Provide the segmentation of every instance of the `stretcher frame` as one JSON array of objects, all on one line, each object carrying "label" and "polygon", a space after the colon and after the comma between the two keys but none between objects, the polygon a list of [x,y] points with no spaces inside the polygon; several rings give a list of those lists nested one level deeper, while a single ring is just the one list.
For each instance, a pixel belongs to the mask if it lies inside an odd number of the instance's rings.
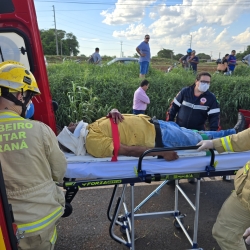
[{"label": "stretcher frame", "polygon": [[[63,217],[66,217],[70,215],[72,211],[71,202],[80,188],[113,185],[114,187],[107,211],[107,216],[110,221],[109,234],[115,241],[126,246],[131,250],[135,250],[135,233],[134,223],[135,219],[140,220],[150,218],[156,218],[170,216],[174,217],[174,223],[175,227],[180,228],[184,233],[191,245],[192,249],[201,250],[198,246],[197,240],[198,232],[199,207],[200,195],[200,180],[204,177],[235,175],[238,169],[225,171],[216,171],[214,166],[215,154],[213,150],[210,150],[211,157],[209,165],[204,167],[204,172],[183,174],[147,174],[142,168],[142,161],[145,156],[152,152],[172,151],[181,150],[187,150],[198,149],[197,145],[190,147],[162,148],[156,148],[146,151],[139,157],[137,169],[137,177],[132,178],[116,179],[81,180],[77,181],[73,179],[66,178],[63,185],[66,190],[65,198],[66,202],[65,212]],[[170,211],[143,213],[136,213],[148,200],[156,194],[171,180],[175,180],[175,202],[174,209]],[[185,199],[194,211],[194,229],[192,239],[183,225],[183,219],[186,215],[180,213],[178,208],[179,192]],[[160,185],[137,206],[135,208],[134,199],[134,187],[135,183],[150,183],[157,181],[163,181]],[[197,178],[195,205],[192,202],[179,185],[179,179],[188,179],[191,178]],[[130,199],[131,207],[129,212],[125,199],[125,191],[128,184],[131,186],[131,190]],[[122,233],[126,235],[127,241],[114,233],[115,226],[119,226]],[[123,185],[120,197],[118,195],[117,189],[119,185]],[[123,207],[124,214],[120,215]],[[117,201],[115,205],[115,200],[118,196]],[[111,213],[113,207],[114,209],[113,214]]]}]

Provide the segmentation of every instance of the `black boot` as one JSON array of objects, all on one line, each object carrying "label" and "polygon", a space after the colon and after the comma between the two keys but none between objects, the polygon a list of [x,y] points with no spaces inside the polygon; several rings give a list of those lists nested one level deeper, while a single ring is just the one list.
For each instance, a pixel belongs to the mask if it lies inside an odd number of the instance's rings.
[{"label": "black boot", "polygon": [[238,119],[236,124],[234,128],[236,131],[236,133],[238,133],[244,130],[245,128],[245,119],[242,113],[240,112],[238,112]]}]

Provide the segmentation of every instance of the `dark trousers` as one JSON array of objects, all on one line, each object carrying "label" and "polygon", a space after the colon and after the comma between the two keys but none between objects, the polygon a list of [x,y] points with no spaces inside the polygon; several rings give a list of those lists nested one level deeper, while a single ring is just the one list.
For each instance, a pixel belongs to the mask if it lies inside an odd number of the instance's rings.
[{"label": "dark trousers", "polygon": [[137,110],[133,109],[133,114],[136,115],[141,114],[145,114],[145,110]]}]

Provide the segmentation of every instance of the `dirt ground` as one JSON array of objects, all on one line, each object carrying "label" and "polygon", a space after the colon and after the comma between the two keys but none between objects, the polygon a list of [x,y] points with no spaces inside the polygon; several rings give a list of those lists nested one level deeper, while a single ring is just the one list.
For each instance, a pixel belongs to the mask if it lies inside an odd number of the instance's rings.
[{"label": "dirt ground", "polygon": [[[67,218],[62,218],[58,228],[58,239],[56,245],[55,250],[76,250],[91,249],[110,250],[129,249],[113,240],[109,235],[109,221],[106,214],[112,191],[111,185],[110,188],[84,189],[78,192],[72,203],[74,210],[72,215]],[[173,217],[165,217],[141,220],[135,220],[135,246],[136,250],[150,250],[154,249],[163,250],[172,250],[191,249],[192,247],[182,231],[175,228],[173,224]],[[211,234],[213,225],[217,215],[223,203],[233,189],[233,181],[227,182],[219,180],[215,181],[201,181],[200,206],[198,236],[198,243],[199,247],[205,250],[218,250],[220,249]],[[165,185],[158,194],[154,196],[140,209],[139,213],[174,210],[174,187]],[[185,226],[192,239],[194,214],[192,209],[181,196],[179,199],[179,209],[182,214],[186,214],[184,221]],[[135,186],[135,205],[137,205],[151,192],[158,186],[154,184]],[[180,185],[194,203],[195,195],[196,184],[190,184],[185,182]],[[130,207],[129,201],[130,187],[126,190],[126,196],[128,208]],[[118,237],[125,237],[120,232],[118,225],[115,231]]]}]

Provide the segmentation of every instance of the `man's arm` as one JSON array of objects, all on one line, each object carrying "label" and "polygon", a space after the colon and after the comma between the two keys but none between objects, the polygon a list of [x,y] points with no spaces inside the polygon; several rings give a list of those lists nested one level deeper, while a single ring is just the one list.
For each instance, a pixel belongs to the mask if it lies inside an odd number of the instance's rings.
[{"label": "man's arm", "polygon": [[[151,149],[153,148],[141,146],[126,146],[122,144],[121,143],[118,153],[118,155],[130,156],[139,157],[147,150]],[[148,154],[148,156],[163,156],[164,159],[168,161],[170,161],[178,159],[179,157],[176,152],[172,151],[164,151],[160,152],[153,152]]]},{"label": "man's arm", "polygon": [[197,64],[199,63],[199,61],[198,57],[194,57],[192,58],[191,58],[187,61],[190,62]]},{"label": "man's arm", "polygon": [[210,107],[210,110],[208,112],[208,119],[211,132],[212,131],[217,131],[220,125],[220,108],[218,103],[216,99],[215,99],[213,103]]},{"label": "man's arm", "polygon": [[183,94],[181,90],[174,99],[171,104],[168,111],[167,110],[166,121],[174,121],[175,118],[177,113],[178,113],[181,106],[181,104],[183,100]]},{"label": "man's arm", "polygon": [[44,132],[44,138],[45,152],[48,159],[48,161],[50,165],[52,176],[53,181],[60,182],[62,182],[66,171],[67,165],[66,159],[62,151],[60,150],[58,142],[56,137],[54,133],[50,128],[45,125],[42,128]]},{"label": "man's arm", "polygon": [[138,97],[140,100],[141,101],[147,104],[150,104],[150,100],[146,93],[140,93]]},{"label": "man's arm", "polygon": [[124,119],[123,115],[117,110],[119,109],[115,109],[115,108],[111,110],[106,116],[108,118],[112,118],[114,123],[118,124],[118,123],[123,121]]},{"label": "man's arm", "polygon": [[101,56],[98,54],[97,56],[96,54],[97,60],[95,63],[95,64],[99,64],[101,60]]},{"label": "man's arm", "polygon": [[180,63],[183,63],[183,60],[184,56],[182,56],[179,60]]},{"label": "man's arm", "polygon": [[142,42],[137,48],[136,46],[136,50],[138,54],[142,57],[146,56],[145,55],[145,54],[140,52],[141,48],[141,46]]},{"label": "man's arm", "polygon": [[195,56],[190,56],[190,59],[189,57],[188,62],[194,62],[192,61],[194,57]]},{"label": "man's arm", "polygon": [[228,65],[236,65],[236,61],[234,62],[231,61],[235,61],[233,60],[234,58],[233,59],[231,54],[228,59]]},{"label": "man's arm", "polygon": [[249,145],[250,137],[250,128],[247,129],[239,133],[228,136],[222,138],[211,140],[200,141],[197,145],[201,146],[198,148],[199,151],[204,150],[211,149],[215,149],[220,153],[225,152],[229,152],[233,150],[233,152],[237,152],[246,151],[250,150],[250,143]]}]

